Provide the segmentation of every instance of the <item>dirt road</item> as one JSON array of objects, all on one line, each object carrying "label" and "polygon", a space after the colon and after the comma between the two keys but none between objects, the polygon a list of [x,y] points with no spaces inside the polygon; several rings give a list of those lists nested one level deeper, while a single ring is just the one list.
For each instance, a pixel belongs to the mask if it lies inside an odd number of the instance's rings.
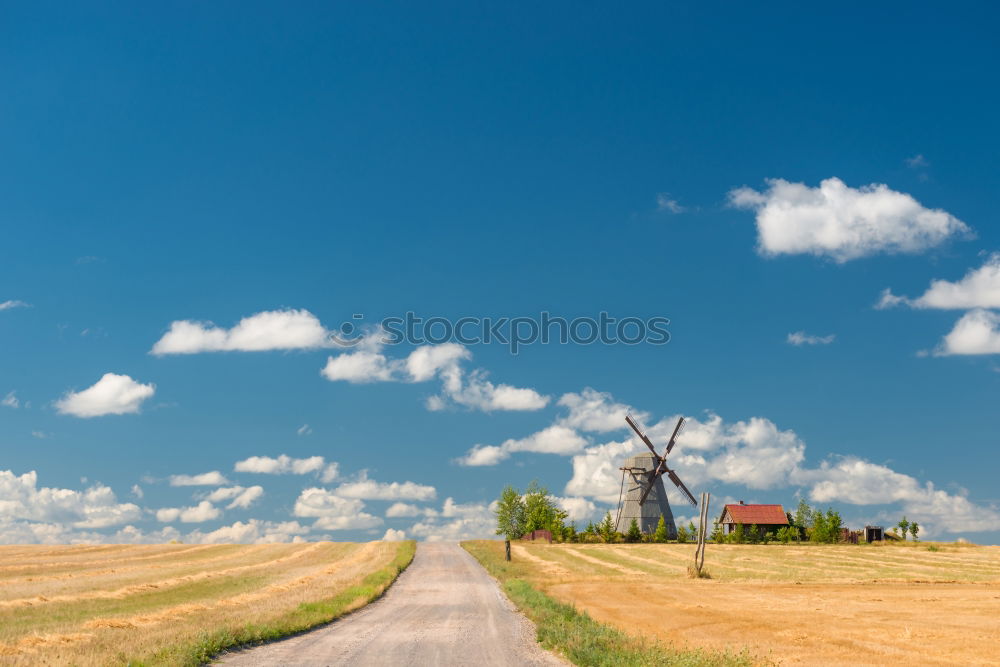
[{"label": "dirt road", "polygon": [[458,544],[438,543],[420,543],[413,562],[382,599],[359,611],[329,625],[289,639],[223,656],[221,664],[239,666],[290,665],[477,665],[560,665],[565,664],[537,646],[533,625],[517,612],[482,568]]}]

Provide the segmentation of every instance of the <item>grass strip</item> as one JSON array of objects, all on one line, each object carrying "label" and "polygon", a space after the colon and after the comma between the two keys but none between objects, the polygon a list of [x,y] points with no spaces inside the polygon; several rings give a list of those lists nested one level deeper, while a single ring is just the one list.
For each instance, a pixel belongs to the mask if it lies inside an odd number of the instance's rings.
[{"label": "grass strip", "polygon": [[532,586],[528,580],[532,571],[526,563],[517,561],[505,562],[503,555],[503,545],[500,541],[482,540],[462,542],[462,546],[498,581],[509,598],[536,625],[538,642],[545,648],[559,653],[575,664],[588,667],[703,666],[718,666],[753,665],[755,661],[746,650],[739,653],[717,652],[699,649],[678,649],[660,642],[633,637],[615,628],[595,621],[585,612],[578,611],[575,607],[557,601]]},{"label": "grass strip", "polygon": [[122,655],[122,662],[132,667],[147,665],[174,665],[193,666],[206,664],[223,651],[232,648],[256,645],[297,634],[332,621],[379,598],[412,561],[415,551],[415,541],[400,542],[395,558],[387,566],[366,576],[360,584],[348,588],[334,596],[320,601],[300,604],[297,608],[260,623],[252,623],[205,632],[195,641],[164,649],[138,659],[129,659]]}]

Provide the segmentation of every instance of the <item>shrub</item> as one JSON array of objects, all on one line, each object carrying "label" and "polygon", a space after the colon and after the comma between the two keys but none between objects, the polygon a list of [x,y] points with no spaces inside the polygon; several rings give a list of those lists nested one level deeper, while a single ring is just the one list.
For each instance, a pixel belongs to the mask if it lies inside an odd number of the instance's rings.
[{"label": "shrub", "polygon": [[660,543],[667,542],[669,536],[666,528],[664,516],[661,514],[655,531],[653,535],[653,541]]},{"label": "shrub", "polygon": [[687,543],[690,537],[687,527],[683,526],[678,527],[677,534],[677,543]]},{"label": "shrub", "polygon": [[643,536],[636,519],[634,517],[630,523],[627,533],[625,536],[625,541],[629,543],[636,543],[641,541]]}]

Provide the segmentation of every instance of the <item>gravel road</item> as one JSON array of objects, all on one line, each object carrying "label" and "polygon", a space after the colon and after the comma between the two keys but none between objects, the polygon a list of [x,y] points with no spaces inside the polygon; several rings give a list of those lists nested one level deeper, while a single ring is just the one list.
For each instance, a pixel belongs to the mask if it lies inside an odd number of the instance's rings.
[{"label": "gravel road", "polygon": [[562,665],[566,664],[538,646],[533,625],[519,613],[501,592],[495,582],[463,548],[453,543],[419,543],[413,562],[379,601],[328,625],[288,639],[222,656],[220,664],[239,666],[288,665],[379,665],[477,665]]}]

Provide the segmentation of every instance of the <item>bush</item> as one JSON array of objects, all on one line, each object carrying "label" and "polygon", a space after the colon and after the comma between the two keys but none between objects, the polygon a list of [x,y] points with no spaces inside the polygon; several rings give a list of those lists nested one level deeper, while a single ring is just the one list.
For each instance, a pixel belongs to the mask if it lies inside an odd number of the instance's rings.
[{"label": "bush", "polygon": [[625,536],[625,541],[629,543],[636,543],[641,541],[643,536],[636,519],[634,517],[630,523],[627,533]]},{"label": "bush", "polygon": [[678,527],[677,534],[677,543],[687,543],[690,537],[687,527],[683,526]]},{"label": "bush", "polygon": [[653,541],[659,543],[663,543],[667,542],[669,536],[668,534],[663,515],[661,514],[655,531],[653,535]]}]

